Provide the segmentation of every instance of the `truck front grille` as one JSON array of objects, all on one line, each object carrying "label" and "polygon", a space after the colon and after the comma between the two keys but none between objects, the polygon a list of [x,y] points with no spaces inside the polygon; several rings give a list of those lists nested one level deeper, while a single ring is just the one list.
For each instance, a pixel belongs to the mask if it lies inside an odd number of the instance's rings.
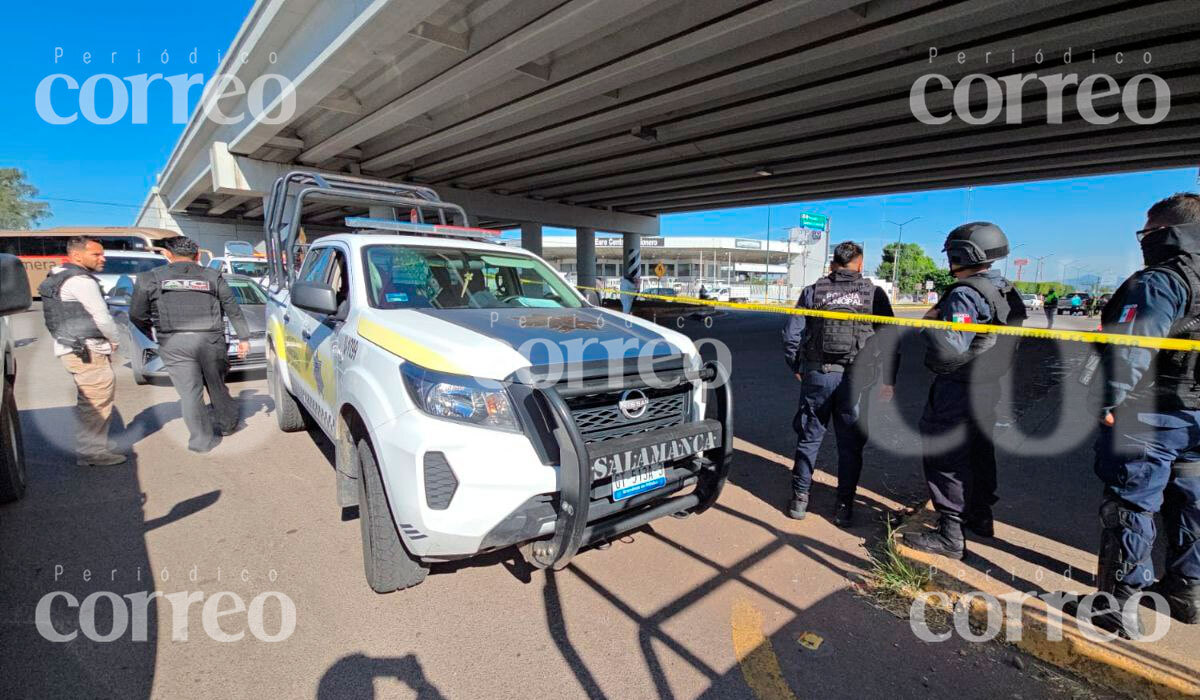
[{"label": "truck front grille", "polygon": [[617,406],[624,392],[616,392],[575,397],[567,400],[577,427],[586,442],[594,442],[625,437],[648,431],[681,424],[689,419],[691,400],[690,385],[664,390],[642,389],[648,400],[644,413],[634,418],[627,417]]}]

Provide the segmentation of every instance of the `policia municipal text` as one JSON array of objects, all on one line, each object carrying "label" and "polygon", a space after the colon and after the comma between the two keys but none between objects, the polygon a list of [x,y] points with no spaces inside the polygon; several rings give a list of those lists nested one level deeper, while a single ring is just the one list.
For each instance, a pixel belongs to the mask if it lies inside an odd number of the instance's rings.
[{"label": "policia municipal text", "polygon": [[[164,241],[170,264],[140,274],[136,283],[129,314],[131,322],[149,337],[151,326],[156,330],[160,356],[173,385],[180,395],[182,414],[190,434],[188,449],[197,452],[209,452],[219,441],[218,435],[232,434],[240,420],[239,411],[224,382],[228,366],[224,317],[228,318],[239,340],[238,353],[243,358],[249,350],[249,328],[232,292],[219,271],[197,265],[198,246],[194,241],[182,236]],[[206,387],[211,401],[214,415],[210,416],[202,398]]]}]

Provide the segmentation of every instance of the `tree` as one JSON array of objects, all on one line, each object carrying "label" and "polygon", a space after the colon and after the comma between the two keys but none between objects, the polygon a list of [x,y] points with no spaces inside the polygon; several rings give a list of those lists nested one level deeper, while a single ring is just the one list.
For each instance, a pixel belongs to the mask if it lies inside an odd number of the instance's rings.
[{"label": "tree", "polygon": [[1028,281],[1019,281],[1014,283],[1015,288],[1022,293],[1030,293],[1042,295],[1046,295],[1052,290],[1056,292],[1060,297],[1075,291],[1072,286],[1057,282],[1040,282],[1036,283]]},{"label": "tree", "polygon": [[936,285],[939,279],[937,266],[932,259],[927,256],[919,244],[911,243],[891,243],[884,246],[882,253],[882,261],[876,272],[877,277],[889,281],[893,280],[893,270],[898,244],[900,249],[899,272],[899,292],[904,293],[911,293],[924,290],[924,284],[927,279],[934,279]]},{"label": "tree", "polygon": [[26,181],[25,173],[18,168],[0,168],[0,229],[31,229],[50,215],[49,204],[33,200],[38,194],[37,189]]},{"label": "tree", "polygon": [[946,289],[954,283],[955,279],[948,269],[939,268],[931,272],[925,279],[934,282],[934,289],[940,296],[944,293]]}]

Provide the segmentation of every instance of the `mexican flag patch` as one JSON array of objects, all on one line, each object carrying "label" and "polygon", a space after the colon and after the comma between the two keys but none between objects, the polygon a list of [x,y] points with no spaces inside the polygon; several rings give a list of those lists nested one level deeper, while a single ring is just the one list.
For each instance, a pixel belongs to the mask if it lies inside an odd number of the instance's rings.
[{"label": "mexican flag patch", "polygon": [[966,313],[953,313],[952,316],[952,322],[957,323],[969,324],[973,323],[973,319],[971,315]]},{"label": "mexican flag patch", "polygon": [[1133,305],[1128,305],[1124,306],[1118,319],[1119,323],[1132,323],[1136,317],[1137,305]]}]

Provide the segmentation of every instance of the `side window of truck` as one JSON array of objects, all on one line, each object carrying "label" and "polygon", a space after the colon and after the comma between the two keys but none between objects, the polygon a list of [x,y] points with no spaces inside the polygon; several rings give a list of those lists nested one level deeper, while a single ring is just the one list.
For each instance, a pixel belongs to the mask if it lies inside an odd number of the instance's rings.
[{"label": "side window of truck", "polygon": [[311,251],[306,257],[298,277],[299,281],[321,283],[325,283],[332,251],[328,248],[323,248],[316,251]]}]

